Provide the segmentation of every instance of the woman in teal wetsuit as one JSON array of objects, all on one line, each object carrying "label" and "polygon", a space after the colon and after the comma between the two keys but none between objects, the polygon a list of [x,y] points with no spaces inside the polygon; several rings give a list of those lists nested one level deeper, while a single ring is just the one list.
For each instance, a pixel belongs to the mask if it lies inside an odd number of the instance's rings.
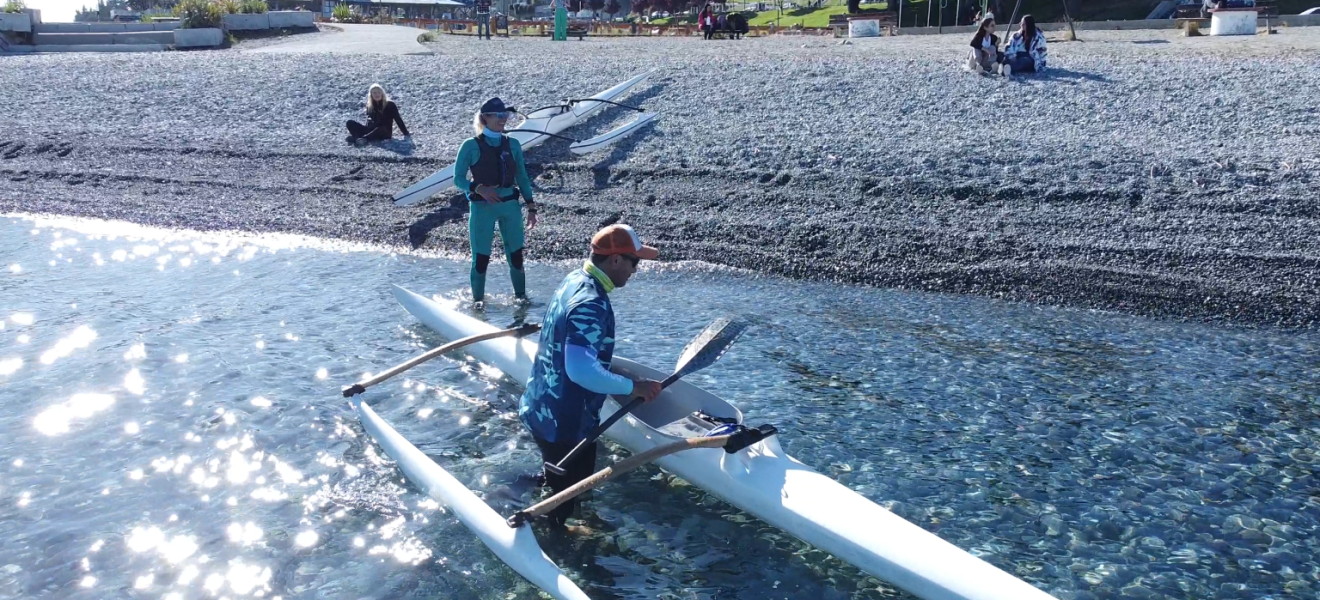
[{"label": "woman in teal wetsuit", "polygon": [[498,98],[493,98],[484,103],[474,118],[474,137],[464,141],[459,150],[455,166],[455,185],[466,194],[469,204],[469,237],[473,255],[470,276],[474,302],[483,303],[486,273],[491,257],[495,229],[498,224],[516,299],[526,300],[526,279],[523,269],[524,229],[523,210],[517,199],[521,197],[527,206],[526,229],[533,229],[538,221],[530,179],[527,175],[520,142],[504,133],[506,124],[513,111]]}]

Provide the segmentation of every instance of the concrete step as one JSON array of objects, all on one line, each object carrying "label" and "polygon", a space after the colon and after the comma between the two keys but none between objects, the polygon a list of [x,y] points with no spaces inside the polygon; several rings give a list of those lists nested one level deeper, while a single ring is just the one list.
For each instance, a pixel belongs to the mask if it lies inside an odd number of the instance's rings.
[{"label": "concrete step", "polygon": [[162,52],[168,50],[168,46],[157,44],[121,44],[115,45],[80,44],[76,45],[51,45],[29,46],[11,46],[8,54],[94,52],[103,53],[136,52]]},{"label": "concrete step", "polygon": [[41,23],[36,25],[34,33],[112,33],[135,32],[170,31],[178,28],[179,22],[170,22],[168,23]]},{"label": "concrete step", "polygon": [[38,46],[57,45],[133,45],[150,44],[169,45],[174,43],[174,31],[147,31],[143,32],[96,33],[38,33],[33,36],[33,43]]}]

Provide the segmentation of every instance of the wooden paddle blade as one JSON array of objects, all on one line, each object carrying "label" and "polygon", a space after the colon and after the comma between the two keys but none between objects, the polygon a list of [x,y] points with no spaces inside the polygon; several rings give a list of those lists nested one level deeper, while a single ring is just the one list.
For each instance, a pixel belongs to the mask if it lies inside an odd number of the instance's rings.
[{"label": "wooden paddle blade", "polygon": [[733,344],[744,331],[750,326],[749,322],[739,317],[722,317],[709,325],[684,348],[676,365],[674,377],[676,379],[706,367],[717,361]]}]

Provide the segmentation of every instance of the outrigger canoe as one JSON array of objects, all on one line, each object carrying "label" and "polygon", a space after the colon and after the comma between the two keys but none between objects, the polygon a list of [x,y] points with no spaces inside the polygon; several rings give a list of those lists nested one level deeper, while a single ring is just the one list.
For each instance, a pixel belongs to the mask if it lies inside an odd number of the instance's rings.
[{"label": "outrigger canoe", "polygon": [[[636,76],[586,99],[571,100],[555,105],[536,109],[525,115],[525,120],[507,134],[520,142],[524,151],[544,142],[570,127],[584,120],[609,105],[648,78],[652,72],[647,72]],[[404,206],[415,204],[453,187],[455,165],[451,164],[394,195],[395,205]],[[626,135],[635,131],[656,118],[655,113],[641,113],[631,121],[599,136],[571,144],[570,151],[580,154],[593,151]]]},{"label": "outrigger canoe", "polygon": [[[786,454],[774,435],[733,454],[714,448],[689,450],[657,460],[662,468],[751,514],[923,600],[1053,600],[1050,595],[905,520]],[[556,598],[581,599],[579,588],[572,587],[531,538],[527,524],[511,529],[492,509],[419,452],[390,450],[408,444],[364,405],[356,405],[366,427],[415,484],[443,500],[503,561]],[[680,379],[652,402],[642,405],[607,431],[604,436],[636,454],[691,437],[705,435],[723,422],[743,423],[743,414],[727,401]],[[451,340],[494,331],[493,327],[396,285],[392,292],[404,308],[428,327]],[[520,383],[528,379],[537,349],[536,339],[499,338],[470,345],[464,351]],[[616,356],[612,370],[628,376],[661,380],[668,374]],[[621,403],[610,397],[602,413],[618,411]],[[383,443],[375,431],[386,433]]]},{"label": "outrigger canoe", "polygon": [[529,527],[509,528],[505,519],[480,498],[408,441],[377,414],[357,396],[350,400],[364,428],[389,456],[395,460],[409,481],[429,495],[441,501],[503,561],[531,582],[560,600],[589,600],[588,596],[575,585],[541,549]]}]

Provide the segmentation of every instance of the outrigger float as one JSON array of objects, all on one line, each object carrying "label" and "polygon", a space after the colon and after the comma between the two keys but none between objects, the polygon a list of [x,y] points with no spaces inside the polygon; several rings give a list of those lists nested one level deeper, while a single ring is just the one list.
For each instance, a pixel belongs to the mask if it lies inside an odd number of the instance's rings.
[{"label": "outrigger float", "polygon": [[[572,141],[569,150],[577,154],[583,154],[601,149],[638,129],[657,118],[655,113],[646,112],[639,108],[621,104],[616,100],[650,77],[651,71],[630,79],[588,98],[567,100],[559,104],[536,109],[524,115],[525,119],[516,128],[507,130],[509,135],[520,142],[524,151],[553,138],[564,138]],[[586,119],[607,106],[613,105],[637,111],[639,115],[629,122],[601,135],[585,140],[578,140],[559,135],[564,130]],[[453,187],[455,166],[451,164],[394,195],[394,203],[399,206],[406,206],[415,204]]]},{"label": "outrigger float", "polygon": [[[653,459],[660,467],[778,528],[924,600],[1053,600],[1052,596],[907,521],[784,453],[773,427],[742,428],[743,415],[735,406],[696,386],[677,379],[652,402],[640,405],[604,432],[604,436],[635,454],[581,484],[588,487]],[[356,396],[366,389],[359,384],[345,390],[365,429],[416,486],[446,504],[502,561],[557,599],[576,600],[588,598],[542,551],[527,523],[571,489],[506,519],[400,435]],[[496,367],[515,382],[527,382],[538,346],[537,340],[523,337],[535,329],[500,330],[396,285],[392,291],[405,310],[436,332],[454,341],[364,383],[369,386],[438,354],[461,347],[472,357]],[[615,356],[612,370],[630,377],[666,380],[664,372]],[[603,412],[617,413],[623,403],[613,397],[606,400]]]}]

